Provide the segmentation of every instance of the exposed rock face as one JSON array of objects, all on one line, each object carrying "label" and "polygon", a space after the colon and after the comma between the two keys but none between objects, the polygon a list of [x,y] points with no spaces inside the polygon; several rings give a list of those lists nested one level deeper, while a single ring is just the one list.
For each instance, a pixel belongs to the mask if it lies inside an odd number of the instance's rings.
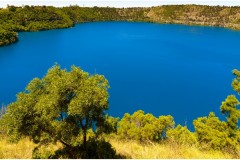
[{"label": "exposed rock face", "polygon": [[217,26],[240,30],[240,7],[228,7],[212,6],[208,6],[186,5],[175,5],[173,6],[165,6],[155,7],[151,8],[147,15],[150,21],[154,22],[163,23],[172,23],[183,24],[196,25]]}]

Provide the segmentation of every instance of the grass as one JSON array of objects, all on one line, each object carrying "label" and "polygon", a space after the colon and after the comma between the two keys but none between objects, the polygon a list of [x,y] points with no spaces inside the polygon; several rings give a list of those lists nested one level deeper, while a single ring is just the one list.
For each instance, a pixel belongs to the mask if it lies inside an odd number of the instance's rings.
[{"label": "grass", "polygon": [[[199,158],[203,159],[207,158],[214,159],[219,158],[223,159],[234,158],[231,154],[224,153],[220,151],[202,151],[194,146],[179,145],[175,143],[160,144],[156,143],[141,144],[141,143],[134,141],[127,141],[119,140],[115,138],[109,138],[108,140],[116,150],[117,153],[121,155],[126,156],[126,158],[136,159],[143,158],[141,159],[155,158],[159,159],[160,158]],[[32,151],[36,145],[26,138],[19,141],[18,143],[14,144],[7,141],[6,138],[1,138],[0,143],[0,159],[6,159],[10,158],[19,159],[21,158],[26,159],[32,158]],[[58,148],[59,148],[59,145],[53,145],[43,149],[49,152],[52,152]]]},{"label": "grass", "polygon": [[21,140],[17,143],[16,144],[8,142],[6,139],[1,137],[0,144],[0,158],[3,159],[20,159],[18,158],[28,159],[32,157],[32,151],[35,146],[36,145],[28,140],[30,139],[23,139]]},{"label": "grass", "polygon": [[174,158],[178,159],[179,158],[199,158],[204,159],[208,158],[213,159],[219,158],[224,159],[233,158],[233,156],[229,154],[221,152],[222,151],[202,151],[196,147],[194,146],[189,146],[179,145],[175,143],[160,144],[156,143],[144,144],[140,144],[139,142],[133,141],[120,141],[116,139],[114,139],[109,140],[109,141],[116,150],[118,154],[124,155],[128,158],[133,159],[147,159],[152,158],[150,159],[170,158]]},{"label": "grass", "polygon": [[[33,150],[37,145],[32,142],[27,138],[25,138],[21,140],[17,143],[11,143],[7,141],[6,137],[0,137],[0,159],[31,159],[32,157],[32,152]],[[44,146],[40,148],[40,151],[42,151],[45,153],[52,153],[60,147],[62,146],[59,144],[55,144],[57,145],[50,145],[46,147],[44,147]]]}]

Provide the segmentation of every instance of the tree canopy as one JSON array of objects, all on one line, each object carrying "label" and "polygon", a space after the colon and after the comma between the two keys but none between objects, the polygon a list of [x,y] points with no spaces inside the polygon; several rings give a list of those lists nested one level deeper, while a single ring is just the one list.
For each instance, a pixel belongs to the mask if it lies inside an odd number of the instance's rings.
[{"label": "tree canopy", "polygon": [[143,141],[149,141],[147,140],[154,141],[158,141],[162,139],[166,138],[166,131],[171,128],[173,128],[175,123],[174,122],[173,117],[169,115],[167,116],[160,116],[157,118],[151,114],[145,114],[144,111],[140,110],[138,111],[137,111],[131,115],[127,113],[124,116],[119,123],[118,134],[121,138],[125,139],[129,139]]},{"label": "tree canopy", "polygon": [[[240,132],[238,124],[238,121],[240,117],[239,102],[235,95],[229,95],[222,103],[220,107],[221,112],[226,116],[227,121],[220,121],[218,117],[216,117],[214,113],[212,112],[211,111],[208,117],[201,117],[193,121],[194,125],[198,139],[199,143],[207,148],[219,149],[223,149],[230,148],[235,151],[238,149],[240,142]],[[233,70],[233,74],[237,77],[233,80],[232,85],[233,89],[238,92],[239,95],[240,91],[240,72],[237,70]]]},{"label": "tree canopy", "polygon": [[176,143],[181,144],[188,145],[192,145],[196,144],[197,141],[195,133],[189,131],[187,127],[188,126],[184,126],[178,125],[176,127],[168,130],[166,134],[168,138],[168,140],[169,140]]},{"label": "tree canopy", "polygon": [[54,65],[42,79],[36,78],[29,83],[24,92],[20,92],[17,96],[17,100],[9,105],[6,114],[2,117],[9,136],[14,140],[18,140],[22,137],[26,136],[31,138],[35,143],[42,144],[46,144],[58,142],[62,143],[67,149],[69,157],[67,158],[81,158],[81,155],[76,154],[72,155],[71,151],[75,149],[73,148],[82,144],[83,148],[87,147],[87,134],[89,130],[97,133],[97,127],[101,128],[107,120],[107,118],[104,111],[108,109],[108,91],[109,86],[107,81],[103,75],[90,75],[86,72],[82,71],[80,68],[73,66],[69,72],[65,69],[62,70],[59,65]]},{"label": "tree canopy", "polygon": [[5,9],[0,9],[0,30],[4,30],[4,36],[2,36],[0,31],[0,46],[11,44],[17,41],[17,37],[16,32],[21,31],[35,31],[62,28],[72,27],[75,23],[99,21],[138,21],[145,22],[170,23],[203,25],[227,27],[234,29],[240,29],[240,21],[239,14],[240,7],[230,7],[190,5],[172,5],[155,7],[139,8],[121,8],[99,7],[86,7],[72,6],[59,8],[48,6],[30,6],[26,5],[21,7],[9,6]]}]

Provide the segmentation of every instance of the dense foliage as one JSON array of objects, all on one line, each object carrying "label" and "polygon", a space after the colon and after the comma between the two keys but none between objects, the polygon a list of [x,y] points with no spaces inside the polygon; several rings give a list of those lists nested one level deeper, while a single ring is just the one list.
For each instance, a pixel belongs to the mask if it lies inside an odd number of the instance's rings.
[{"label": "dense foliage", "polygon": [[[227,121],[220,121],[218,117],[216,117],[214,113],[211,112],[208,117],[201,117],[194,121],[194,124],[199,143],[203,146],[207,148],[220,149],[230,149],[234,151],[238,150],[240,146],[240,130],[238,125],[238,121],[240,117],[239,102],[237,98],[233,95],[231,95],[226,98],[226,100],[222,102],[222,104],[220,108],[221,112],[226,116]],[[238,70],[234,70],[233,72],[236,77],[233,81],[232,83],[233,89],[239,93],[240,79],[240,73]]]},{"label": "dense foliage", "polygon": [[65,28],[73,26],[73,23],[69,17],[69,16],[64,13],[61,9],[52,7],[36,7],[32,6],[18,7],[10,6],[6,9],[4,9],[0,10],[0,46],[9,44],[17,41],[17,33],[15,32],[22,31],[35,31],[52,29],[59,28]]},{"label": "dense foliage", "polygon": [[[9,105],[6,110],[2,108],[0,119],[0,130],[1,134],[7,134],[12,141],[17,141],[24,137],[29,137],[32,141],[38,145],[33,151],[33,158],[121,158],[104,138],[109,134],[120,140],[131,140],[138,141],[142,143],[153,142],[161,142],[174,143],[180,145],[194,146],[202,149],[226,151],[234,156],[240,155],[239,151],[240,147],[240,131],[238,121],[240,117],[239,102],[235,96],[231,95],[227,97],[220,107],[221,112],[226,116],[226,121],[222,121],[211,111],[207,117],[200,117],[193,121],[195,132],[188,131],[187,126],[175,125],[173,117],[169,115],[156,117],[149,113],[145,114],[142,110],[137,111],[131,115],[127,112],[121,120],[104,114],[108,107],[108,82],[102,75],[90,75],[74,65],[69,72],[61,69],[59,65],[54,65],[42,79],[36,78],[31,81],[24,92],[20,92],[17,96],[17,100]],[[52,153],[47,152],[42,154],[41,147],[57,143],[61,143],[62,147]],[[236,77],[233,81],[232,85],[235,91],[240,92],[240,71],[234,70],[233,72]]]},{"label": "dense foliage", "polygon": [[13,7],[16,9],[10,9],[14,6],[10,6],[6,9],[0,10],[0,18],[1,28],[6,29],[4,30],[19,31],[36,31],[50,29],[60,28],[64,28],[72,26],[73,24],[68,15],[65,14],[61,9],[53,7],[48,7],[42,6],[44,7],[34,6],[26,6],[22,8],[23,7]]},{"label": "dense foliage", "polygon": [[[87,138],[87,134],[91,131],[93,136],[103,128],[108,121],[111,122],[115,119],[107,117],[104,112],[108,107],[108,94],[107,90],[109,87],[108,82],[102,75],[90,75],[79,68],[73,66],[70,72],[60,69],[60,66],[53,66],[42,79],[36,78],[31,81],[24,92],[20,92],[17,96],[17,100],[9,105],[6,113],[2,119],[2,123],[7,131],[7,133],[12,140],[17,141],[23,137],[30,137],[33,142],[40,145],[44,145],[59,142],[64,146],[63,150],[57,152],[56,156],[68,158],[82,158],[86,157],[88,145]],[[92,143],[102,145],[108,145],[105,143],[94,140],[88,143]],[[108,133],[111,129],[111,123],[110,122],[107,129]],[[37,154],[37,148],[34,153]],[[112,148],[107,146],[109,150]],[[81,149],[81,153],[77,150]],[[92,157],[95,158],[101,158],[99,157]]]},{"label": "dense foliage", "polygon": [[195,127],[198,140],[198,141],[202,147],[209,149],[222,149],[230,145],[231,141],[229,138],[227,130],[227,126],[226,122],[224,122],[220,121],[218,117],[217,118],[213,112],[211,112],[208,117],[201,117],[196,120],[194,120],[194,127]]},{"label": "dense foliage", "polygon": [[36,31],[60,28],[72,27],[75,23],[99,21],[141,21],[163,23],[171,23],[186,24],[203,25],[227,27],[234,29],[240,29],[240,7],[231,7],[209,6],[185,5],[176,5],[145,8],[118,8],[102,7],[104,8],[95,7],[91,8],[74,6],[60,8],[41,6],[27,6],[19,7],[10,6],[6,9],[0,9],[0,46],[1,46],[13,43],[17,41],[17,36],[16,32],[23,31]]},{"label": "dense foliage", "polygon": [[179,144],[182,145],[193,145],[197,143],[197,141],[195,133],[189,131],[187,127],[187,126],[176,125],[178,126],[174,127],[176,128],[170,129],[166,132],[167,137],[170,142],[174,142]]},{"label": "dense foliage", "polygon": [[126,139],[130,139],[142,141],[158,141],[162,139],[166,138],[166,133],[169,129],[174,127],[174,122],[173,117],[169,115],[167,116],[160,116],[157,118],[151,114],[146,114],[141,110],[140,110],[131,115],[127,113],[126,113],[119,123],[118,134],[121,138]]},{"label": "dense foliage", "polygon": [[0,28],[0,46],[2,46],[10,44],[16,42],[18,39],[17,33],[13,31],[10,31],[3,29]]},{"label": "dense foliage", "polygon": [[150,19],[155,22],[166,23],[172,23],[196,25],[218,26],[231,28],[234,29],[240,29],[240,23],[239,25],[240,19],[240,7],[235,7],[215,6],[211,6],[189,5],[170,5],[172,6],[153,7],[149,13],[151,15]]}]

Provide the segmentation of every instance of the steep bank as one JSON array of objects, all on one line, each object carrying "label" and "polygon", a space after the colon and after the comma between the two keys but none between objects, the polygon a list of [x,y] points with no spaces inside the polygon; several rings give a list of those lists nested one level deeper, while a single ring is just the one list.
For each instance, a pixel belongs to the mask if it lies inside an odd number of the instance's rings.
[{"label": "steep bank", "polygon": [[28,31],[36,31],[53,29],[60,28],[67,28],[73,26],[73,23],[69,16],[62,11],[62,9],[51,7],[32,7],[26,6],[22,8],[23,7],[17,7],[11,6],[6,9],[0,9],[0,46],[7,45],[8,45],[17,41],[18,40],[17,33],[15,32]]},{"label": "steep bank", "polygon": [[147,8],[125,8],[93,7],[93,8],[73,6],[60,8],[41,6],[30,6],[18,7],[10,6],[6,9],[0,9],[0,46],[8,45],[17,41],[18,39],[16,32],[23,31],[36,31],[53,29],[60,28],[66,28],[74,26],[75,23],[99,21],[135,21],[144,22],[167,23],[182,24],[193,25],[216,26],[240,30],[240,7],[231,7],[211,6],[189,5],[170,5],[166,6],[163,6]]},{"label": "steep bank", "polygon": [[231,7],[209,6],[187,5],[177,5],[173,6],[167,6],[155,7],[151,8],[147,15],[149,17],[150,21],[161,23],[171,23],[180,24],[195,25],[212,26],[216,26],[240,30],[240,7]]},{"label": "steep bank", "polygon": [[[151,158],[149,159],[158,158],[165,158],[169,159],[174,158],[191,158],[220,159],[218,158],[228,159],[233,158],[231,154],[220,152],[222,151],[212,151],[214,150],[204,151],[197,148],[198,147],[190,146],[178,145],[173,143],[165,144],[151,143],[153,144],[142,144],[138,142],[134,141],[125,141],[119,140],[114,138],[114,139],[109,140],[110,143],[116,151],[117,153],[122,155],[130,159],[141,159],[147,158],[145,159]],[[5,159],[32,159],[32,152],[36,144],[35,144],[27,138],[23,139],[17,143],[12,143],[8,142],[6,138],[2,138],[0,141],[0,158]],[[62,145],[57,144],[55,145],[48,146],[43,147],[44,152],[46,155],[53,152]]]}]

